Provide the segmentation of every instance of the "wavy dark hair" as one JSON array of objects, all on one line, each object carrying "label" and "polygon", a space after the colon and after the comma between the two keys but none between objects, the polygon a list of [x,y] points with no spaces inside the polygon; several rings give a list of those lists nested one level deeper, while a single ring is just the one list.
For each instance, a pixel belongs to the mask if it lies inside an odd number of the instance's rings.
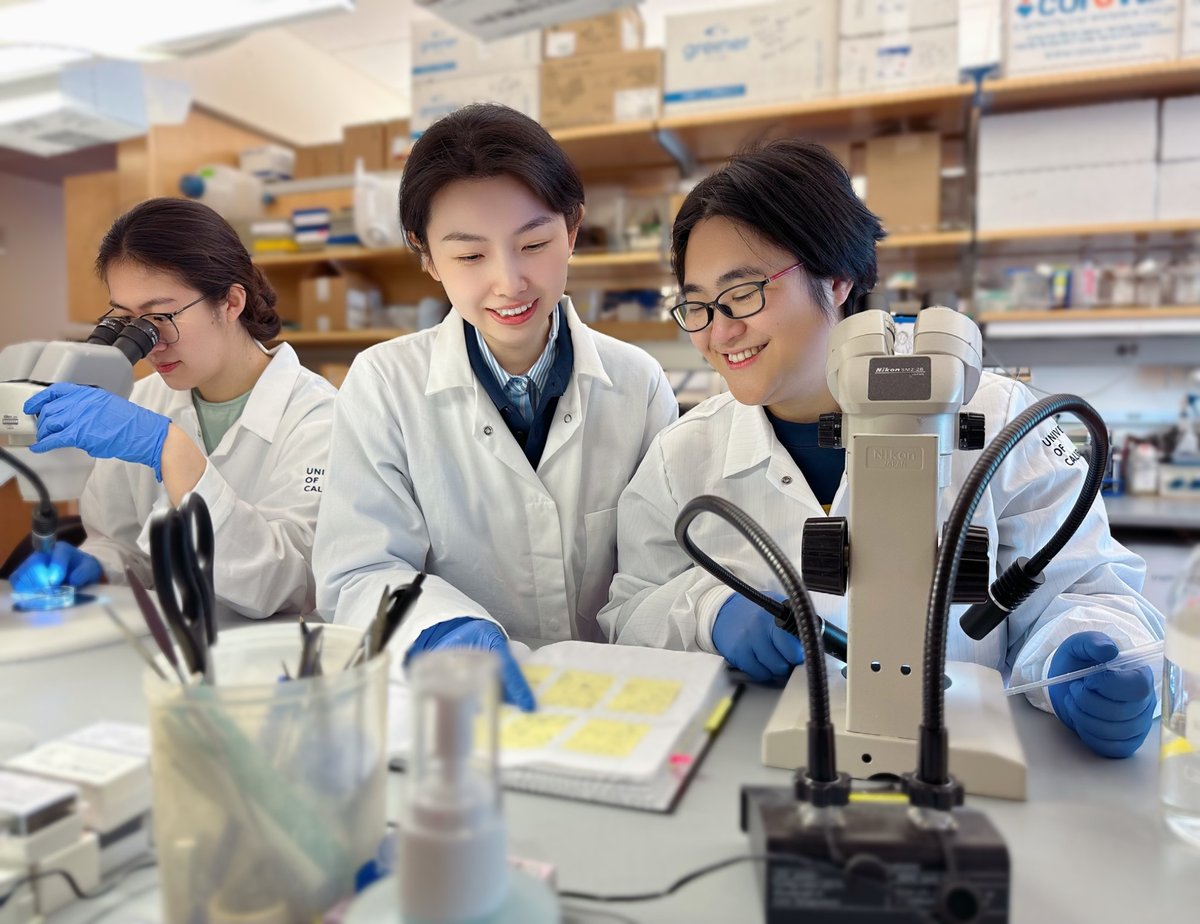
[{"label": "wavy dark hair", "polygon": [[116,263],[129,262],[170,274],[209,299],[220,300],[226,298],[232,285],[239,284],[246,290],[246,305],[238,319],[253,338],[262,342],[274,339],[281,329],[281,320],[276,308],[277,294],[259,268],[255,266],[237,234],[225,219],[209,207],[193,200],[163,197],[146,200],[119,217],[103,237],[95,264],[96,273],[106,281],[109,268]]}]

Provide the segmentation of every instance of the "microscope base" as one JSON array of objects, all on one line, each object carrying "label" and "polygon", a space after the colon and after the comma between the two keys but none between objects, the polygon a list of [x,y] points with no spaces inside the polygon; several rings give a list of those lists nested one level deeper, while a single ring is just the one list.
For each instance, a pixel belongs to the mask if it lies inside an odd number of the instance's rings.
[{"label": "microscope base", "polygon": [[[947,662],[947,675],[951,682],[945,693],[945,715],[950,741],[950,770],[970,794],[1021,800],[1026,798],[1026,762],[998,671],[968,662]],[[827,673],[831,714],[835,726],[838,769],[859,780],[878,774],[899,775],[917,768],[916,739],[851,732],[845,729],[847,684],[836,662],[829,661]],[[767,766],[795,769],[806,764],[809,709],[806,668],[795,668],[764,732],[761,758]],[[910,728],[915,737],[920,719],[919,680],[914,677],[915,697]]]}]

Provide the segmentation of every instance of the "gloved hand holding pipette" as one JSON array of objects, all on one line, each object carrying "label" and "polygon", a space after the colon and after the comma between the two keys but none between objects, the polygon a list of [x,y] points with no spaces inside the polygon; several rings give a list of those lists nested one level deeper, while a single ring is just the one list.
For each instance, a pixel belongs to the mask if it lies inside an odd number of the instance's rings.
[{"label": "gloved hand holding pipette", "polygon": [[504,700],[525,711],[533,711],[536,705],[533,694],[509,648],[508,641],[498,626],[488,620],[472,617],[463,617],[440,623],[424,631],[410,648],[408,657],[416,657],[428,650],[456,647],[477,648],[496,652],[500,659],[500,677]]},{"label": "gloved hand holding pipette", "polygon": [[99,582],[103,575],[102,567],[96,558],[66,542],[60,540],[55,542],[53,551],[48,555],[44,552],[34,552],[12,573],[11,582],[14,589],[19,592],[34,593],[58,587],[65,584],[78,588]]},{"label": "gloved hand holding pipette", "polygon": [[[1155,712],[1156,700],[1154,677],[1150,667],[1129,665],[1095,672],[1085,677],[1049,685],[1048,694],[1057,716],[1097,755],[1113,758],[1127,758],[1135,752],[1149,732]],[[1083,631],[1070,636],[1058,647],[1050,661],[1049,678],[1112,661],[1119,653],[1118,645],[1107,634],[1097,631]]]}]

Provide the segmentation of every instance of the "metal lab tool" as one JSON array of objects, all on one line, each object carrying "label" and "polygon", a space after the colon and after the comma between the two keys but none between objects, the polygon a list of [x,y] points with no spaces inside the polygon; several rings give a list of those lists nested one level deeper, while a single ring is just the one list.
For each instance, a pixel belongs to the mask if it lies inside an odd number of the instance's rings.
[{"label": "metal lab tool", "polygon": [[212,524],[206,504],[198,494],[188,493],[177,508],[158,513],[152,518],[150,532],[151,555],[157,593],[167,622],[175,635],[190,673],[198,674],[211,681],[209,651],[216,638],[213,574],[214,539]]},{"label": "metal lab tool", "polygon": [[1110,660],[1073,671],[1013,686],[1006,688],[1006,694],[1011,696],[1056,684],[1076,680],[1104,670],[1160,662],[1164,652],[1164,640],[1159,640],[1123,651]]},{"label": "metal lab tool", "polygon": [[180,664],[168,629],[143,583],[128,565],[125,569],[126,579],[133,592],[136,601],[152,636],[167,662],[172,666],[181,682],[187,682],[187,676]]}]

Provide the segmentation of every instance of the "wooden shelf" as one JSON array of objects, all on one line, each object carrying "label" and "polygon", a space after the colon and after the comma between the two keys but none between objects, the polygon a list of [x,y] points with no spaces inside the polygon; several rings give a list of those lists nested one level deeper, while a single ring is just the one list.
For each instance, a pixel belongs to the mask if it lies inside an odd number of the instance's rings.
[{"label": "wooden shelf", "polygon": [[375,249],[358,246],[339,246],[325,248],[321,250],[292,253],[268,253],[252,254],[253,262],[260,267],[301,267],[336,261],[372,261],[409,259],[415,261],[415,256],[409,249],[404,247]]},{"label": "wooden shelf", "polygon": [[295,347],[366,347],[402,336],[412,332],[406,329],[373,328],[369,329],[321,332],[317,331],[307,331],[283,330],[277,341],[287,342]]},{"label": "wooden shelf", "polygon": [[1035,310],[1021,310],[984,313],[975,320],[979,325],[1011,323],[1038,323],[1069,322],[1076,323],[1102,321],[1144,321],[1148,323],[1168,318],[1200,318],[1200,306],[1166,306],[1157,308],[1117,308],[1095,309]]},{"label": "wooden shelf", "polygon": [[1014,242],[1075,237],[1115,237],[1124,236],[1141,238],[1153,236],[1185,234],[1200,232],[1200,220],[1186,222],[1166,221],[1081,225],[1020,229],[1007,229],[977,232],[976,238],[981,244]]},{"label": "wooden shelf", "polygon": [[569,268],[578,270],[593,269],[605,269],[627,267],[651,267],[666,266],[667,256],[661,251],[639,251],[637,252],[607,253],[590,253],[576,254],[570,259]]},{"label": "wooden shelf", "polygon": [[1091,102],[1109,102],[1114,100],[1195,92],[1200,84],[1200,57],[1172,62],[1091,70],[1085,70],[985,81],[984,88],[987,99],[987,108],[1004,110],[1047,105],[1074,105]]},{"label": "wooden shelf", "polygon": [[654,168],[671,166],[673,162],[669,154],[659,143],[656,136],[656,123],[649,120],[642,120],[604,125],[579,127],[554,130],[550,132],[580,172],[610,171],[616,168]]},{"label": "wooden shelf", "polygon": [[964,247],[970,243],[971,236],[969,231],[953,231],[949,232],[935,232],[923,234],[900,234],[890,235],[878,244],[878,250],[931,249]]}]

